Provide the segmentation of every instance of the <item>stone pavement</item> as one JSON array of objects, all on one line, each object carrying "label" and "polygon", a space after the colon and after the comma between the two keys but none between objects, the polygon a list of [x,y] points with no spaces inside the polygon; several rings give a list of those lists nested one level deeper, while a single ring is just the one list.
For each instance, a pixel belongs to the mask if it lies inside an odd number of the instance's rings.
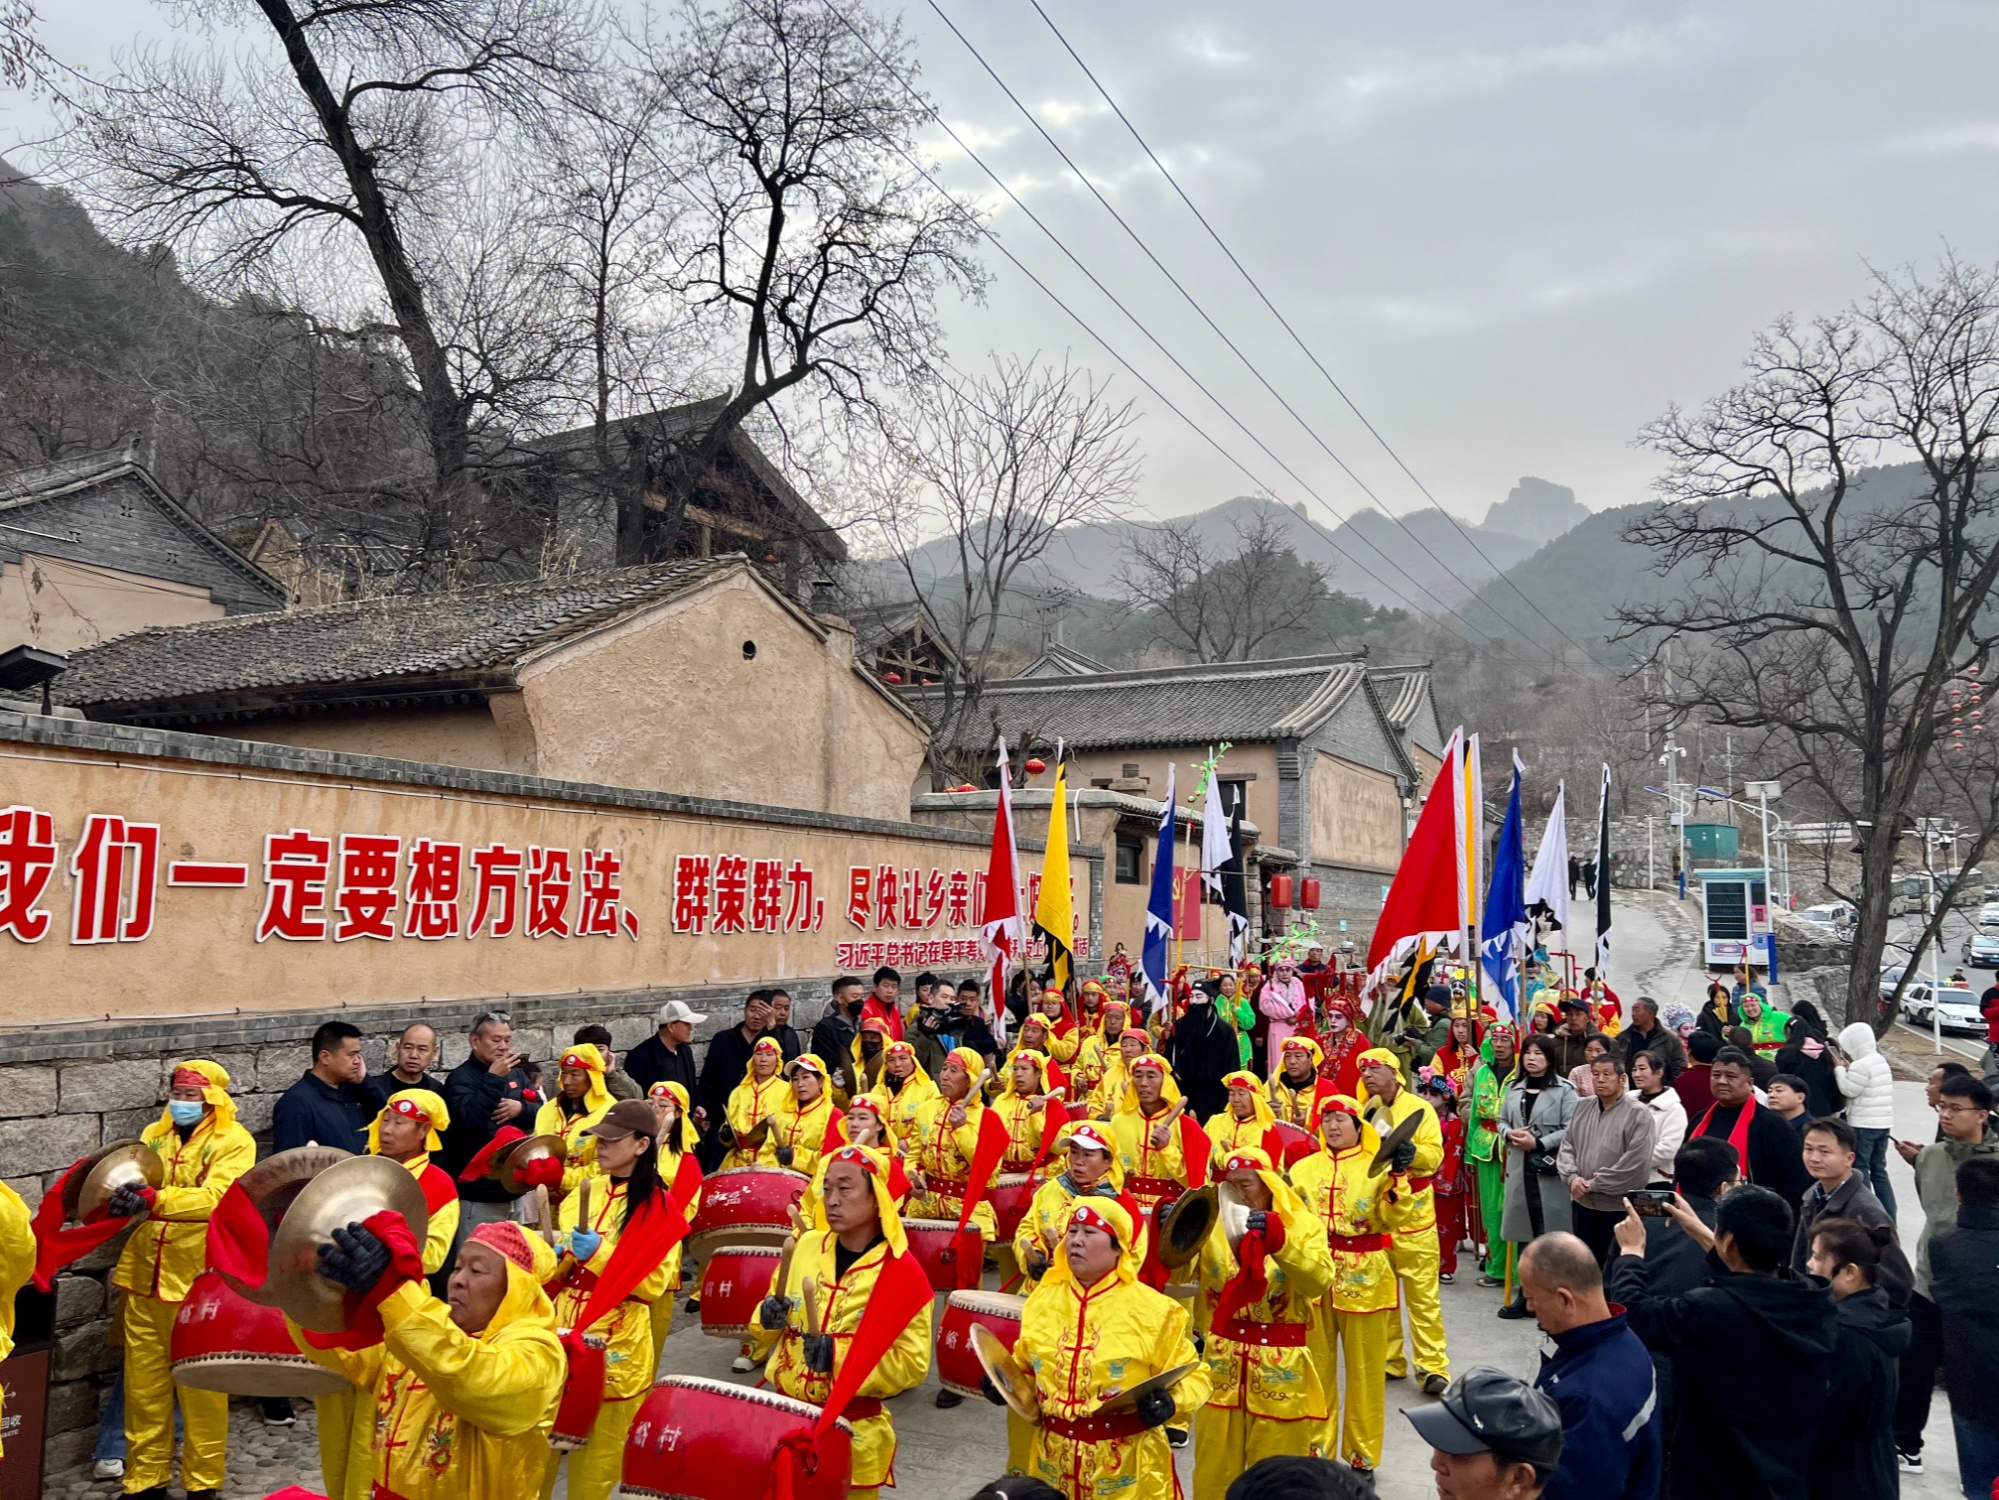
[{"label": "stone pavement", "polygon": [[[896,1493],[917,1500],[954,1500],[969,1496],[1005,1469],[1005,1425],[999,1410],[974,1399],[950,1411],[935,1407],[935,1374],[923,1387],[888,1403],[900,1438]],[[1694,941],[1694,908],[1663,893],[1638,892],[1616,903],[1616,988],[1628,998],[1647,992],[1666,1002],[1698,1003],[1703,975]],[[1453,1371],[1488,1364],[1531,1379],[1546,1342],[1533,1323],[1497,1320],[1500,1292],[1476,1288],[1468,1256],[1461,1255],[1458,1282],[1440,1288]],[[310,1403],[298,1402],[299,1422],[291,1429],[266,1429],[253,1403],[237,1402],[232,1409],[229,1500],[263,1496],[288,1483],[318,1486],[316,1439]],[[1406,1380],[1389,1383],[1386,1449],[1377,1489],[1384,1500],[1429,1500],[1435,1494],[1425,1448],[1400,1411],[1429,1401]],[[735,1342],[703,1336],[696,1318],[680,1313],[662,1352],[660,1369],[754,1385],[758,1377],[730,1374]],[[1912,1500],[1941,1500],[1958,1492],[1947,1402],[1939,1391],[1927,1431],[1928,1473],[1903,1477],[1902,1493]],[[1903,1082],[1896,1089],[1897,1133],[1924,1139],[1934,1130],[1920,1084]],[[1898,1158],[1890,1158],[1905,1243],[1913,1244],[1920,1227],[1911,1172]],[[66,1500],[113,1500],[116,1483],[82,1481],[50,1493]],[[1181,1482],[1191,1496],[1191,1449],[1180,1455]]]}]

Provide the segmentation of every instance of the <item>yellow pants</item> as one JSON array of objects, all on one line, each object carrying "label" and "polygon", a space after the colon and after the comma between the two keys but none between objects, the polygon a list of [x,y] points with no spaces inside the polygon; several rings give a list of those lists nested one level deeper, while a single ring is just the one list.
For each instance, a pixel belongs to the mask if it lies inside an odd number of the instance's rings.
[{"label": "yellow pants", "polygon": [[321,1460],[324,1491],[329,1500],[367,1500],[372,1482],[370,1467],[365,1459],[372,1456],[370,1445],[363,1445],[364,1462],[354,1463],[355,1419],[359,1403],[368,1397],[351,1385],[342,1390],[314,1398],[318,1444]]},{"label": "yellow pants", "polygon": [[[1449,1365],[1439,1292],[1440,1242],[1434,1225],[1392,1235],[1389,1256],[1400,1285],[1401,1301],[1406,1310],[1418,1373],[1448,1375]],[[1392,1317],[1384,1367],[1391,1377],[1400,1378],[1408,1373],[1399,1312]]]},{"label": "yellow pants", "polygon": [[565,1453],[550,1450],[541,1490],[542,1500],[549,1500],[555,1487],[558,1471],[565,1457],[568,1461],[568,1495],[571,1500],[608,1500],[620,1482],[626,1436],[634,1420],[642,1398],[637,1396],[621,1399],[606,1399],[592,1428],[590,1438],[581,1448]]},{"label": "yellow pants", "polygon": [[1202,1406],[1195,1416],[1193,1444],[1195,1464],[1192,1494],[1196,1497],[1223,1496],[1233,1481],[1246,1468],[1266,1458],[1278,1456],[1321,1456],[1330,1421],[1257,1417],[1241,1407]]},{"label": "yellow pants", "polygon": [[1033,1446],[1035,1427],[1023,1421],[1009,1407],[1005,1414],[1008,1443],[1008,1474],[1026,1476]]},{"label": "yellow pants", "polygon": [[181,1388],[171,1380],[170,1333],[181,1304],[127,1291],[124,1300],[125,1360],[124,1375],[127,1450],[124,1489],[128,1495],[169,1484],[173,1453],[173,1406],[178,1398],[183,1422],[181,1485],[186,1490],[220,1489],[223,1484],[228,1431],[228,1398],[224,1393]]},{"label": "yellow pants", "polygon": [[673,1319],[675,1292],[669,1289],[652,1303],[649,1312],[650,1329],[656,1364],[664,1349],[664,1343],[671,1329]]},{"label": "yellow pants", "polygon": [[1330,1312],[1325,1336],[1323,1380],[1330,1386],[1338,1366],[1339,1401],[1325,1426],[1324,1452],[1335,1453],[1350,1465],[1372,1469],[1379,1466],[1384,1436],[1385,1410],[1384,1354],[1390,1332],[1400,1317],[1395,1308],[1371,1313]]}]

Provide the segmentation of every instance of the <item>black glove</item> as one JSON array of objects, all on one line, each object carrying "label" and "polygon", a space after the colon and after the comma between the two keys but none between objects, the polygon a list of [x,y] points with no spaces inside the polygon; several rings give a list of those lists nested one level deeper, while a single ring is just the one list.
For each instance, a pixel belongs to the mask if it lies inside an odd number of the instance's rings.
[{"label": "black glove", "polygon": [[805,1334],[802,1340],[804,1362],[808,1371],[818,1374],[829,1375],[833,1372],[834,1354],[834,1341],[831,1333]]},{"label": "black glove", "polygon": [[781,1167],[791,1168],[794,1157],[794,1148],[787,1146],[776,1146],[774,1150],[776,1161]]},{"label": "black glove", "polygon": [[1005,1398],[994,1384],[990,1377],[982,1374],[979,1387],[980,1393],[986,1400],[995,1405],[1004,1407],[1007,1403]]},{"label": "black glove", "polygon": [[1190,1338],[1197,1355],[1205,1355],[1205,1341],[1204,1336],[1197,1332],[1191,1332]]},{"label": "black glove", "polygon": [[1028,1268],[1032,1277],[1037,1280],[1045,1276],[1050,1266],[1049,1258],[1038,1250],[1030,1250],[1028,1257]]},{"label": "black glove", "polygon": [[149,1210],[149,1204],[144,1194],[129,1186],[120,1186],[113,1193],[107,1203],[107,1212],[114,1217],[127,1218],[147,1214]]},{"label": "black glove", "polygon": [[759,1309],[759,1322],[766,1331],[775,1332],[785,1327],[791,1306],[790,1298],[773,1294],[764,1298]]},{"label": "black glove", "polygon": [[1416,1154],[1416,1144],[1412,1141],[1406,1141],[1397,1147],[1391,1155],[1390,1162],[1392,1170],[1398,1174],[1406,1173],[1413,1164]]},{"label": "black glove", "polygon": [[1154,1390],[1141,1397],[1136,1405],[1136,1414],[1147,1428],[1160,1426],[1172,1417],[1175,1409],[1175,1402],[1171,1392],[1164,1390]]},{"label": "black glove", "polygon": [[731,1125],[724,1123],[719,1128],[717,1132],[717,1142],[727,1150],[735,1149],[737,1142],[736,1133]]},{"label": "black glove", "polygon": [[1245,1225],[1245,1232],[1263,1233],[1267,1227],[1267,1212],[1260,1210],[1252,1210],[1248,1213]]},{"label": "black glove", "polygon": [[373,1289],[390,1264],[391,1254],[388,1248],[361,1223],[353,1223],[345,1227],[332,1229],[333,1244],[320,1246],[317,1253],[319,1274],[363,1296]]}]

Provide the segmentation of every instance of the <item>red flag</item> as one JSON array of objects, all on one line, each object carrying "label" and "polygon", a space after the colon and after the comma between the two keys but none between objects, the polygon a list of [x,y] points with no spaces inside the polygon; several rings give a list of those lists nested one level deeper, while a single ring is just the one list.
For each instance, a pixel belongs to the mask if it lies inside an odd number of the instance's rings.
[{"label": "red flag", "polygon": [[1211,1175],[1213,1151],[1211,1140],[1190,1112],[1183,1111],[1178,1120],[1182,1150],[1190,1188],[1204,1187]]},{"label": "red flag", "polygon": [[1025,944],[1020,899],[1020,888],[1011,799],[1010,769],[1003,739],[998,752],[998,797],[989,865],[979,916],[981,952],[989,959],[988,1024],[1001,1044],[1006,1041],[1006,988],[1010,968],[1023,961]]},{"label": "red flag", "polygon": [[1461,753],[1460,740],[1454,736],[1402,857],[1375,927],[1368,954],[1367,990],[1371,993],[1397,964],[1408,957],[1421,942],[1439,950],[1460,934],[1457,822],[1453,790]]}]

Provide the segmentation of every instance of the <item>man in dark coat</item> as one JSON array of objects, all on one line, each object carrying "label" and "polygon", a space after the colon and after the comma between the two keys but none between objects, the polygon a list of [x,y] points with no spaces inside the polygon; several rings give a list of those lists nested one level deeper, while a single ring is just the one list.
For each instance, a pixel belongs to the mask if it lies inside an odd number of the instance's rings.
[{"label": "man in dark coat", "polygon": [[[1896,1226],[1860,1173],[1854,1170],[1858,1145],[1851,1127],[1839,1118],[1814,1119],[1804,1130],[1803,1160],[1814,1182],[1801,1201],[1791,1260],[1793,1274],[1805,1275],[1811,1252],[1812,1226],[1825,1218],[1846,1218],[1870,1227],[1880,1225],[1893,1231]],[[1913,1269],[1898,1243],[1889,1245],[1882,1256],[1879,1283],[1892,1305],[1906,1309],[1914,1280]]]},{"label": "man in dark coat", "polygon": [[667,1001],[656,1014],[656,1034],[632,1048],[625,1058],[625,1072],[639,1087],[643,1095],[660,1082],[677,1083],[686,1089],[696,1130],[704,1129],[708,1120],[699,1089],[699,1073],[692,1040],[695,1027],[707,1019],[705,1014],[692,1011],[684,1002]]},{"label": "man in dark coat", "polygon": [[[445,1077],[445,1096],[451,1122],[443,1137],[442,1166],[455,1178],[503,1125],[510,1125],[532,1135],[536,1112],[545,1100],[532,1075],[521,1066],[522,1058],[513,1051],[510,1020],[499,1014],[480,1015],[470,1032],[470,1056]],[[461,1203],[459,1242],[480,1224],[506,1218],[509,1195],[497,1181],[482,1179],[458,1184]]]},{"label": "man in dark coat", "polygon": [[1211,991],[1197,985],[1165,1049],[1192,1116],[1202,1123],[1220,1113],[1227,1106],[1227,1089],[1222,1079],[1240,1066],[1240,1050],[1235,1029],[1218,1013]]},{"label": "man in dark coat", "polygon": [[1999,1364],[1999,1159],[1979,1155],[1960,1162],[1955,1173],[1960,1205],[1955,1227],[1938,1232],[1929,1243],[1930,1290],[1943,1324],[1943,1377],[1950,1400],[1962,1486],[1965,1494],[1989,1495],[1999,1474]]},{"label": "man in dark coat", "polygon": [[1657,1000],[1642,995],[1632,1002],[1631,1022],[1613,1043],[1624,1055],[1628,1069],[1632,1058],[1641,1050],[1649,1050],[1664,1063],[1667,1081],[1671,1083],[1689,1065],[1686,1049],[1680,1038],[1660,1023]]},{"label": "man in dark coat", "polygon": [[1793,1215],[1788,1203],[1766,1188],[1741,1185],[1720,1200],[1713,1231],[1676,1203],[1672,1215],[1680,1228],[1699,1241],[1711,1240],[1709,1285],[1672,1298],[1651,1293],[1645,1224],[1636,1214],[1628,1214],[1615,1231],[1622,1252],[1612,1264],[1610,1298],[1625,1305],[1630,1326],[1652,1350],[1667,1352],[1673,1360],[1680,1411],[1668,1455],[1668,1493],[1680,1500],[1807,1500],[1811,1466],[1834,1366],[1839,1321],[1825,1284],[1782,1276],[1791,1246]]},{"label": "man in dark coat", "polygon": [[717,1133],[726,1120],[729,1095],[743,1082],[755,1043],[769,1027],[773,1018],[767,991],[757,989],[745,998],[741,1023],[720,1032],[710,1039],[700,1075],[697,1103],[707,1111],[708,1129],[702,1140],[701,1164],[707,1172],[719,1166],[723,1154]]},{"label": "man in dark coat", "polygon": [[831,1004],[825,1015],[815,1024],[811,1036],[811,1050],[825,1065],[831,1078],[843,1077],[841,1070],[851,1061],[851,1045],[856,1034],[864,992],[863,981],[856,976],[847,975],[834,980],[831,993]]},{"label": "man in dark coat", "polygon": [[1813,1183],[1802,1162],[1801,1141],[1796,1131],[1772,1110],[1754,1101],[1754,1060],[1740,1049],[1726,1048],[1716,1055],[1708,1078],[1715,1102],[1705,1114],[1690,1120],[1688,1139],[1707,1136],[1729,1140],[1743,1160],[1746,1181],[1775,1191],[1789,1208],[1798,1204]]}]

